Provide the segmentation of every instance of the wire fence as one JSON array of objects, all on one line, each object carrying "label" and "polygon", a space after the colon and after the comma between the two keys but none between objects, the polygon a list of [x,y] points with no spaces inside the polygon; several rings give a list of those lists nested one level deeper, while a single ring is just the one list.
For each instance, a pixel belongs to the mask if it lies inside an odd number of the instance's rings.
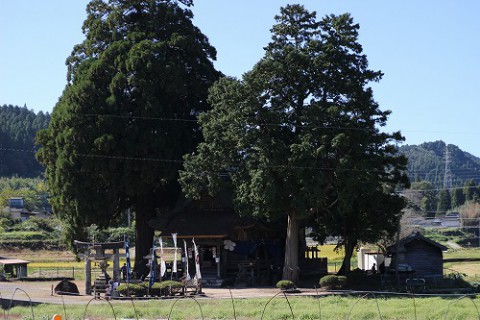
[{"label": "wire fence", "polygon": [[[283,304],[286,311],[280,319],[317,319],[321,320],[334,319],[416,319],[480,319],[480,314],[476,299],[476,294],[454,295],[456,294],[440,295],[389,292],[377,291],[331,291],[327,293],[315,289],[309,289],[308,294],[300,296],[283,291],[279,291],[269,297],[263,297],[267,301],[260,304],[256,319],[272,319],[272,308],[277,308],[279,300]],[[102,297],[94,297],[83,301],[82,319],[125,319],[125,315],[120,311],[121,307],[130,306],[128,319],[147,319],[140,301],[146,301],[127,298],[116,300],[109,300]],[[208,314],[208,305],[211,300],[220,299],[201,296],[190,296],[186,295],[165,299],[155,298],[161,303],[163,299],[169,307],[166,313],[156,315],[151,319],[179,319],[177,312],[186,307],[180,301],[192,301],[194,306],[189,319],[219,319]],[[22,315],[21,319],[28,320],[38,318],[45,319],[45,315],[36,315],[36,310],[34,306],[39,301],[34,301],[26,290],[19,288],[14,288],[11,298],[7,299],[0,293],[0,299],[2,303],[3,316],[5,320],[17,319],[19,315],[11,315],[11,310],[19,300],[20,296],[24,297],[23,304],[28,307],[28,315]],[[221,300],[230,299],[230,308],[227,303],[223,305],[229,315],[221,317],[223,319],[255,319],[240,314],[239,309],[244,307],[244,297],[235,297],[236,290],[228,289],[229,295]],[[385,311],[387,298],[398,298],[403,298],[408,310],[408,315],[399,311],[399,316],[393,316]],[[427,314],[423,311],[419,311],[419,302],[424,304],[429,302],[424,298],[438,298],[443,299],[442,310],[435,315]],[[78,315],[73,317],[69,310],[72,305],[78,305],[78,302],[65,302],[63,295],[57,295],[56,299],[61,299],[61,311],[54,316],[50,314],[52,320],[65,319],[79,319]],[[338,305],[336,314],[332,315],[331,309],[328,314],[324,312],[326,308],[325,300],[332,297],[345,299],[342,301],[335,301]],[[308,299],[308,316],[295,305],[298,298]],[[458,316],[455,306],[461,303],[461,309],[470,309],[469,316]],[[108,307],[102,309],[102,314],[98,315],[94,310],[103,304]],[[369,306],[368,310],[358,312],[359,308],[367,303]],[[274,301],[278,302],[275,306],[271,307]]]},{"label": "wire fence", "polygon": [[30,267],[28,269],[28,276],[24,277],[25,280],[32,279],[60,279],[64,278],[69,279],[75,279],[76,275],[79,275],[78,270],[74,267],[67,268],[63,267],[49,267],[51,268],[43,267],[38,267],[34,268]]}]

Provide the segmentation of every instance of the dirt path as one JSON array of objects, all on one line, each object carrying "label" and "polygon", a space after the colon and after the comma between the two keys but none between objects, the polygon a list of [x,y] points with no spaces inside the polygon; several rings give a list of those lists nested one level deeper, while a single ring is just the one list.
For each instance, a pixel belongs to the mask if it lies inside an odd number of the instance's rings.
[{"label": "dirt path", "polygon": [[[36,303],[67,304],[86,304],[93,299],[93,295],[85,295],[84,281],[74,281],[78,288],[81,294],[77,296],[59,295],[53,293],[53,289],[58,283],[58,281],[52,282],[29,282],[13,281],[11,282],[0,282],[0,292],[2,300],[9,302],[10,300],[31,301]],[[242,298],[267,297],[272,297],[279,293],[279,289],[267,287],[269,288],[236,288],[232,289],[220,288],[203,288],[203,294],[196,297],[200,299],[205,298],[217,299]],[[312,289],[300,289],[301,292],[293,295],[315,295],[319,293]]]}]

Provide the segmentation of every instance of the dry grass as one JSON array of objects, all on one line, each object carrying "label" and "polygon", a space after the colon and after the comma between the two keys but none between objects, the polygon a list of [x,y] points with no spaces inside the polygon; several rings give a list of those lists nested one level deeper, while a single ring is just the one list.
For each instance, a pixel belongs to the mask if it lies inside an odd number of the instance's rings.
[{"label": "dry grass", "polygon": [[0,256],[4,257],[21,259],[26,260],[33,262],[75,262],[75,256],[72,252],[65,250],[66,251],[46,250],[29,250],[23,249],[21,250],[0,250]]},{"label": "dry grass", "polygon": [[335,245],[320,245],[316,247],[320,250],[320,255],[321,257],[325,257],[327,258],[329,262],[342,262],[342,261],[344,257],[344,253],[343,249],[341,249],[337,251],[335,251]]}]

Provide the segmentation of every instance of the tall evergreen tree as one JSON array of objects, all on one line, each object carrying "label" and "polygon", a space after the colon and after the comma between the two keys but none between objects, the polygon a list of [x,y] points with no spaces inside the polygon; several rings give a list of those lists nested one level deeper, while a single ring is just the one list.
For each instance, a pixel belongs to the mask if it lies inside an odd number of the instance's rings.
[{"label": "tall evergreen tree", "polygon": [[472,179],[465,182],[463,190],[464,190],[465,198],[466,201],[472,201],[477,202],[480,198],[480,189],[477,184],[473,179]]},{"label": "tall evergreen tree", "polygon": [[216,53],[206,37],[192,22],[191,1],[157,0],[92,0],[87,6],[87,17],[83,26],[85,40],[74,48],[68,60],[68,84],[53,112],[51,125],[37,137],[42,146],[37,156],[46,167],[46,175],[54,209],[67,222],[70,240],[85,239],[84,227],[94,223],[100,227],[107,227],[109,222],[127,208],[133,207],[136,221],[136,268],[141,274],[146,271],[144,257],[149,251],[154,230],[147,223],[157,213],[168,209],[179,191],[177,179],[182,156],[191,151],[201,137],[195,120],[197,113],[207,109],[207,90],[219,76],[213,65]]},{"label": "tall evergreen tree", "polygon": [[437,215],[442,215],[446,214],[448,210],[452,209],[451,202],[451,195],[449,190],[447,189],[442,189],[439,193],[437,207]]},{"label": "tall evergreen tree", "polygon": [[465,197],[464,190],[461,188],[456,188],[452,190],[451,197],[451,205],[452,209],[455,209],[461,206],[465,203]]},{"label": "tall evergreen tree", "polygon": [[408,200],[412,202],[427,216],[434,217],[436,213],[437,203],[437,193],[434,186],[430,182],[425,180],[416,181],[411,184],[411,188],[408,190],[406,190],[407,197],[410,199]]},{"label": "tall evergreen tree", "polygon": [[[314,216],[329,206],[334,206],[342,196],[342,205],[348,207],[348,196],[363,197],[363,193],[350,191],[360,185],[364,178],[375,187],[375,195],[382,189],[387,194],[393,190],[390,182],[401,181],[404,158],[395,158],[396,149],[387,142],[401,139],[399,134],[392,135],[379,132],[375,125],[384,125],[389,112],[381,112],[372,97],[372,90],[366,87],[368,82],[378,80],[381,74],[367,69],[367,61],[357,40],[358,25],[354,25],[349,15],[331,16],[317,22],[315,12],[310,13],[302,5],[288,5],[282,9],[272,29],[272,41],[267,45],[265,55],[241,81],[234,79],[222,79],[212,87],[209,98],[214,108],[200,117],[205,143],[201,143],[195,153],[186,157],[185,170],[180,174],[182,186],[190,196],[198,195],[205,185],[213,193],[224,183],[223,175],[228,175],[235,191],[235,200],[240,210],[257,215],[266,215],[271,219],[281,217],[288,220],[283,278],[298,280],[298,265],[299,229]],[[361,204],[362,215],[369,214]],[[349,223],[347,217],[343,217],[344,225]],[[398,217],[398,211],[390,211]]]},{"label": "tall evergreen tree", "polygon": [[384,237],[392,237],[397,230],[402,210],[406,203],[395,191],[398,187],[403,188],[409,185],[406,171],[407,159],[399,155],[393,143],[402,141],[403,137],[398,132],[391,134],[379,131],[379,127],[385,126],[390,111],[382,111],[374,100],[372,89],[366,86],[371,82],[380,80],[382,73],[368,69],[367,57],[362,53],[362,48],[358,41],[359,24],[354,24],[350,15],[345,14],[338,16],[327,16],[321,22],[321,30],[324,35],[323,44],[322,66],[326,71],[326,79],[322,85],[324,89],[324,98],[321,102],[326,111],[331,143],[325,144],[326,153],[326,168],[333,168],[327,172],[328,184],[325,190],[326,204],[317,217],[316,229],[324,236],[329,235],[338,236],[339,244],[345,249],[345,256],[340,273],[347,273],[350,269],[350,261],[355,248],[362,242],[375,242]]}]

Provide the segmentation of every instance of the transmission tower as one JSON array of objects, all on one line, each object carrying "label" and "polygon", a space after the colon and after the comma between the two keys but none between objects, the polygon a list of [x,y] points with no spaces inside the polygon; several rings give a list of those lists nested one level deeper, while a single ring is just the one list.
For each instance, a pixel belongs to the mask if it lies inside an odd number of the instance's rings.
[{"label": "transmission tower", "polygon": [[450,189],[452,188],[452,184],[453,176],[450,166],[451,161],[449,152],[447,143],[446,145],[445,158],[445,166],[443,184],[443,188],[446,189]]}]

